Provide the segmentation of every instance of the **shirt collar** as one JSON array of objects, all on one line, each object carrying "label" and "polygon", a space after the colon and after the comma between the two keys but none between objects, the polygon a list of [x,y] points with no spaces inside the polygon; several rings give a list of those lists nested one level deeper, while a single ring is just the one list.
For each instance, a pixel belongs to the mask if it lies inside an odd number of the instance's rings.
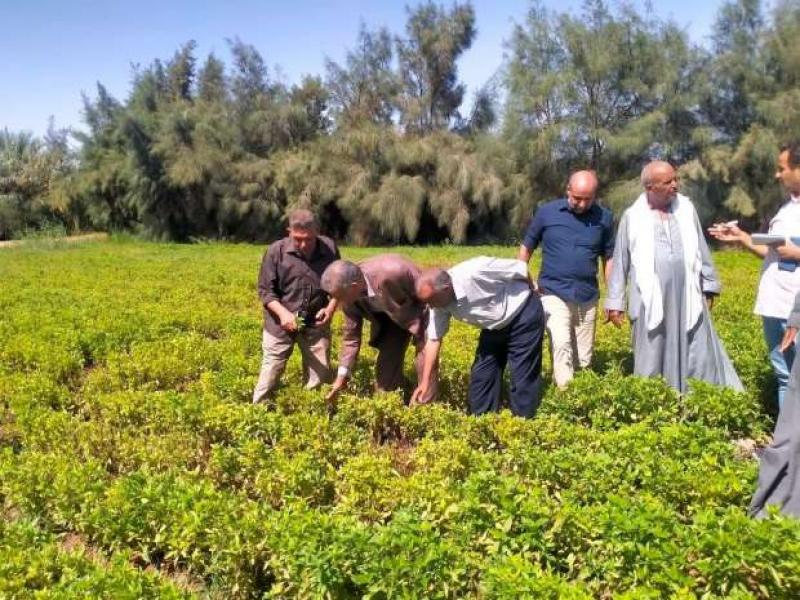
[{"label": "shirt collar", "polygon": [[369,298],[373,298],[377,295],[376,294],[370,282],[368,277],[364,273],[364,278],[366,285],[366,290],[368,299]]},{"label": "shirt collar", "polygon": [[460,303],[460,302],[466,298],[466,291],[463,286],[461,281],[453,274],[452,269],[447,272],[450,276],[454,294],[456,299],[456,304]]}]

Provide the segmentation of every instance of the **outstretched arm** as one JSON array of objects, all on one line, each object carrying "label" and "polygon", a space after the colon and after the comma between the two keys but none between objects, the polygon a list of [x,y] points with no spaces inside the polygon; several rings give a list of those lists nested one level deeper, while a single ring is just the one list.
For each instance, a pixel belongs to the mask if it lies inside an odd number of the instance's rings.
[{"label": "outstretched arm", "polygon": [[424,359],[422,375],[417,387],[411,395],[410,404],[412,406],[424,403],[423,399],[428,397],[428,394],[431,383],[431,377],[439,356],[442,340],[432,340],[430,339],[426,341],[424,348]]},{"label": "outstretched arm", "polygon": [[326,398],[329,401],[335,400],[339,393],[345,389],[355,366],[360,349],[362,339],[363,319],[360,315],[351,314],[347,309],[343,309],[345,319],[344,321],[342,339],[337,376]]},{"label": "outstretched arm", "polygon": [[751,235],[745,231],[741,230],[735,222],[728,223],[717,223],[709,227],[708,231],[711,236],[720,241],[738,243],[751,252],[763,259],[767,254],[769,247],[765,245],[759,245],[753,244]]}]

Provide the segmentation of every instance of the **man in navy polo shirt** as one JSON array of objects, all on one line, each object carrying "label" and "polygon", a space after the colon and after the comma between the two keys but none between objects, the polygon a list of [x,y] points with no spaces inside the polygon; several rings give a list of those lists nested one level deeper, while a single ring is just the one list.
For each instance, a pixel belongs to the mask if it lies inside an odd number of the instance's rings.
[{"label": "man in navy polo shirt", "polygon": [[576,369],[588,367],[592,357],[599,292],[597,276],[597,259],[602,258],[606,280],[610,272],[614,247],[613,217],[611,212],[595,203],[595,196],[599,183],[594,171],[577,171],[570,177],[566,192],[567,197],[546,203],[537,210],[526,232],[518,255],[518,259],[528,262],[534,250],[541,244],[543,255],[538,281],[546,318],[546,327],[550,337],[554,379],[557,386],[562,389],[572,378]]}]

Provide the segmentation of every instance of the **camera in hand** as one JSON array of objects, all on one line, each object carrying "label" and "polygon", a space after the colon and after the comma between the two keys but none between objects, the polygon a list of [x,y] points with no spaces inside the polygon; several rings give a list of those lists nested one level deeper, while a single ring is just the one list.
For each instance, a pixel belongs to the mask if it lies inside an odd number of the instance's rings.
[{"label": "camera in hand", "polygon": [[317,289],[311,293],[310,298],[298,312],[298,316],[302,321],[305,327],[315,327],[317,324],[316,316],[319,311],[327,306],[329,299],[329,295],[321,289]]}]

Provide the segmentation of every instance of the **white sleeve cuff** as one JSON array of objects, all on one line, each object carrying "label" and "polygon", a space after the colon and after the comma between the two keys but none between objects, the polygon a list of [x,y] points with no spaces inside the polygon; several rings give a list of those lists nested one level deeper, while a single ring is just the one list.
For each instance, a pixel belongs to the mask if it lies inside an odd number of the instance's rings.
[{"label": "white sleeve cuff", "polygon": [[337,376],[340,377],[348,377],[350,372],[350,371],[347,367],[343,366],[339,366],[337,372]]}]

